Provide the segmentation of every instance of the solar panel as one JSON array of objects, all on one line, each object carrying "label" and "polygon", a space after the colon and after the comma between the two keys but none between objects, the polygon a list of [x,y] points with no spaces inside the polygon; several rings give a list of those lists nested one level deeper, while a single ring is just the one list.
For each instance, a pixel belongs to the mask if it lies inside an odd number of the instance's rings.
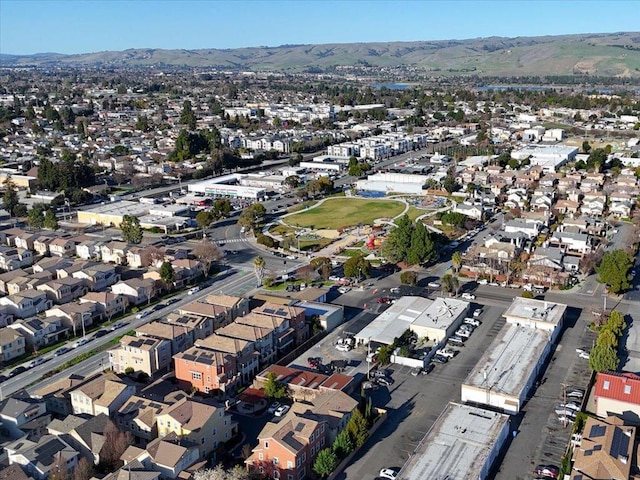
[{"label": "solar panel", "polygon": [[602,449],[602,445],[598,444],[593,447],[594,452],[595,451],[600,451]]},{"label": "solar panel", "polygon": [[629,438],[620,428],[616,428],[613,435],[610,453],[611,457],[618,458],[621,456],[625,456],[628,454]]},{"label": "solar panel", "polygon": [[606,427],[602,425],[593,425],[590,430],[590,432],[589,437],[594,438],[600,437],[604,435],[606,431]]}]

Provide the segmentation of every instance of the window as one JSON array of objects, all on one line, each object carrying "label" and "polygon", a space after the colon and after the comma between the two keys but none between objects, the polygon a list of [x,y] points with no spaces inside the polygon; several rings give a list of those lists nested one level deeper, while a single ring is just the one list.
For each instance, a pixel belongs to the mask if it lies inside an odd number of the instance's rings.
[{"label": "window", "polygon": [[267,449],[269,448],[269,443],[270,442],[266,441],[264,443],[264,448]]},{"label": "window", "polygon": [[320,430],[323,434],[324,433],[325,427],[324,423],[323,425],[322,423],[321,426]]},{"label": "window", "polygon": [[260,452],[258,455],[259,460],[263,460],[263,453]]},{"label": "window", "polygon": [[631,392],[631,385],[625,385],[624,389],[624,393],[626,394],[630,394]]},{"label": "window", "polygon": [[288,480],[294,480],[294,476],[292,474],[288,474],[287,479]]},{"label": "window", "polygon": [[191,372],[192,378],[192,380],[201,380],[202,378],[202,373],[198,372]]},{"label": "window", "polygon": [[306,462],[306,452],[303,452],[302,457],[302,462]]},{"label": "window", "polygon": [[279,473],[276,469],[273,473],[273,477],[274,479],[278,479],[279,477]]},{"label": "window", "polygon": [[605,380],[603,384],[603,389],[605,390],[609,390],[610,384],[611,383],[607,380]]},{"label": "window", "polygon": [[204,444],[205,442],[205,438],[203,438],[205,437],[201,438],[201,444]]},{"label": "window", "polygon": [[274,465],[278,465],[279,461],[278,462],[278,457],[273,457],[273,463]]},{"label": "window", "polygon": [[287,461],[287,469],[292,469],[294,466],[292,461]]},{"label": "window", "polygon": [[313,443],[314,439],[314,433],[312,432],[310,436],[310,440],[309,438],[310,443]]},{"label": "window", "polygon": [[215,427],[212,431],[212,436],[216,436],[217,434],[217,430]]},{"label": "window", "polygon": [[315,454],[315,448],[313,445],[311,448],[311,456],[312,458]]}]

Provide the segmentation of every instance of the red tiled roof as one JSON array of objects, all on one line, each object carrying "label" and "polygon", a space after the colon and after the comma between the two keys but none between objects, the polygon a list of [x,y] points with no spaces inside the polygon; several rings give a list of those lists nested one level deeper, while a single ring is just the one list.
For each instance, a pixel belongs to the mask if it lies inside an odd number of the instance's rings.
[{"label": "red tiled roof", "polygon": [[[601,372],[596,376],[595,389],[596,398],[601,397],[607,398],[623,402],[640,405],[640,376],[633,373]],[[630,387],[630,391],[625,394],[625,387]]]}]

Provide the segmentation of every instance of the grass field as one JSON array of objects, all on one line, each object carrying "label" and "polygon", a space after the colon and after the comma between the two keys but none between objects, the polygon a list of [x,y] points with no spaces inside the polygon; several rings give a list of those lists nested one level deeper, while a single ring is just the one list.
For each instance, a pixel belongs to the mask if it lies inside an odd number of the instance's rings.
[{"label": "grass field", "polygon": [[308,227],[316,229],[337,229],[341,227],[347,227],[360,225],[371,225],[375,219],[393,217],[399,214],[404,210],[404,206],[401,202],[384,200],[375,200],[344,198],[331,198],[318,207],[289,216],[285,220],[288,224],[303,227]]}]

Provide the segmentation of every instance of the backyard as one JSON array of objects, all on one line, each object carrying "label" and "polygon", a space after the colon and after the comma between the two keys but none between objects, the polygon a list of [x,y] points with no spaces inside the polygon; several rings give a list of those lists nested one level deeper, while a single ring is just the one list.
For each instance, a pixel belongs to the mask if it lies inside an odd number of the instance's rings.
[{"label": "backyard", "polygon": [[371,225],[376,218],[392,218],[403,212],[405,206],[402,202],[387,200],[377,200],[346,198],[333,198],[327,200],[319,206],[284,218],[286,224],[317,229],[336,229],[361,225]]}]

